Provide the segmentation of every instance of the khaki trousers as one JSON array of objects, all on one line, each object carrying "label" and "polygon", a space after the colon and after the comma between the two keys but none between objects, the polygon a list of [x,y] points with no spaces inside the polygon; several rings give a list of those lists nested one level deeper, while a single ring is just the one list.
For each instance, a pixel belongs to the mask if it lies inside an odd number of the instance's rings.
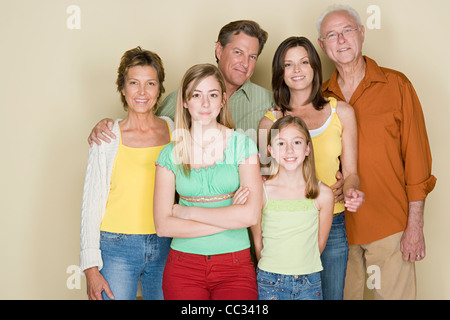
[{"label": "khaki trousers", "polygon": [[373,291],[373,298],[376,300],[412,300],[416,298],[416,286],[415,265],[409,261],[404,261],[400,249],[400,242],[403,232],[366,244],[360,245],[349,245],[349,252],[344,292],[344,300],[360,300],[364,299],[364,294],[368,290]]}]

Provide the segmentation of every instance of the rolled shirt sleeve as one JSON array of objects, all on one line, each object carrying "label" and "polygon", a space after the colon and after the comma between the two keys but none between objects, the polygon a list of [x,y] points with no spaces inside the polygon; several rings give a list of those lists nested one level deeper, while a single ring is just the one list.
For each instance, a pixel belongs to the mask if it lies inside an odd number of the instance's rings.
[{"label": "rolled shirt sleeve", "polygon": [[431,174],[432,166],[432,158],[422,108],[416,92],[409,81],[405,81],[403,96],[403,112],[402,145],[402,154],[404,162],[406,189],[408,202],[424,200],[430,192],[434,189],[437,178]]}]

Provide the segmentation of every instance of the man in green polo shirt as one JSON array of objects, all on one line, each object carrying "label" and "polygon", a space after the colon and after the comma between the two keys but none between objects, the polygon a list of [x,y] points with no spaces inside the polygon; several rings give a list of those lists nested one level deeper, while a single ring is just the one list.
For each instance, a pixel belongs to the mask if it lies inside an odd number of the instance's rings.
[{"label": "man in green polo shirt", "polygon": [[[248,20],[232,21],[220,30],[215,50],[217,64],[224,77],[227,89],[227,93],[236,130],[247,135],[256,142],[259,123],[266,111],[274,106],[273,97],[271,92],[251,82],[250,79],[254,71],[258,57],[261,53],[267,39],[268,35],[256,22]],[[114,139],[116,138],[108,127],[114,122],[110,119],[102,119],[92,131],[88,139],[90,146],[94,142],[101,145],[100,139],[109,142],[109,138],[105,134]],[[174,120],[177,91],[168,95],[157,110],[157,116],[167,116]]]},{"label": "man in green polo shirt", "polygon": [[[257,142],[257,131],[260,121],[266,112],[274,105],[272,93],[265,89],[251,82],[250,79],[254,71],[258,57],[261,53],[267,39],[267,32],[261,29],[256,22],[247,20],[233,21],[226,25],[220,30],[216,44],[215,52],[217,64],[224,77],[233,120],[237,129]],[[174,119],[177,93],[176,91],[168,95],[156,113],[160,116],[167,116]]]}]

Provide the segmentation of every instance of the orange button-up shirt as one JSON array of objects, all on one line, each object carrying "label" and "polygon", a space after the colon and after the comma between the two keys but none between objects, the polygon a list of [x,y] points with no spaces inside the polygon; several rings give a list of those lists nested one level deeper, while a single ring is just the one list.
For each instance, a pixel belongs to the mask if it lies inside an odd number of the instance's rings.
[{"label": "orange button-up shirt", "polygon": [[[365,192],[366,198],[364,203],[356,213],[346,212],[346,225],[349,244],[363,244],[375,241],[405,230],[407,222],[410,201],[424,200],[434,187],[437,179],[431,174],[432,159],[422,109],[416,93],[410,81],[400,72],[378,66],[374,60],[364,56],[366,63],[366,74],[353,94],[349,102],[354,108],[358,126],[358,171],[361,183],[360,190]],[[323,87],[324,95],[346,101],[337,82],[337,69]]]}]

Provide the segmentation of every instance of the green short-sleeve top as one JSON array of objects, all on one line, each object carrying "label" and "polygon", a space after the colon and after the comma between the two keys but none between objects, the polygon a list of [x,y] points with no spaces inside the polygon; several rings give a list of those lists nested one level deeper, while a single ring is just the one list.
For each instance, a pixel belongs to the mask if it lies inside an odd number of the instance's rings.
[{"label": "green short-sleeve top", "polygon": [[[176,181],[176,190],[180,196],[179,204],[186,206],[209,207],[222,207],[231,205],[233,195],[240,185],[239,172],[239,164],[252,155],[258,153],[256,145],[250,138],[238,132],[234,131],[228,140],[222,160],[217,162],[212,166],[195,169],[191,169],[189,176],[185,175],[181,167],[176,165],[174,161],[173,148],[173,143],[168,144],[160,153],[156,164],[170,170],[174,173]],[[173,238],[171,248],[178,251],[189,253],[205,255],[221,254],[239,251],[249,248],[250,244],[247,229],[242,229],[228,230],[214,235],[192,238]]]}]

